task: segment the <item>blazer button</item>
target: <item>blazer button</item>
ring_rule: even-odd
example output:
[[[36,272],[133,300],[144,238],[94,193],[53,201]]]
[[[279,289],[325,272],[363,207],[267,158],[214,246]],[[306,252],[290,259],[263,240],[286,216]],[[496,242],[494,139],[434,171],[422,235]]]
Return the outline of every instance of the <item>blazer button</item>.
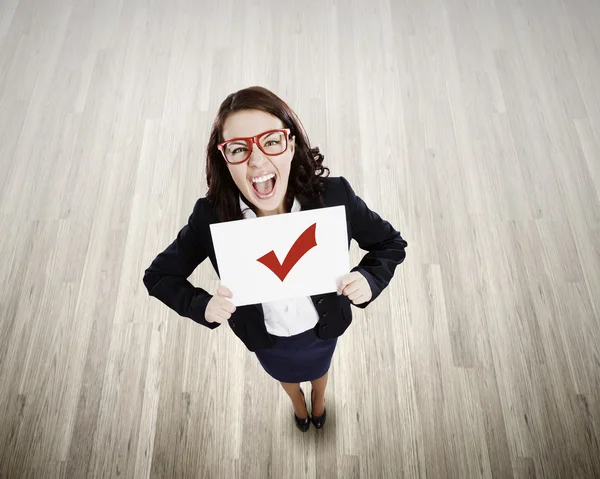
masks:
[[[318,304],[322,304],[324,300],[324,298],[322,298],[318,300],[317,303]]]
[[[230,318],[230,323],[231,327],[235,329],[236,325],[235,320],[231,319]]]
[[[320,329],[323,330],[328,326],[326,325],[322,325]]]
[[[327,315],[327,311],[326,311],[321,314],[321,318],[325,318]]]

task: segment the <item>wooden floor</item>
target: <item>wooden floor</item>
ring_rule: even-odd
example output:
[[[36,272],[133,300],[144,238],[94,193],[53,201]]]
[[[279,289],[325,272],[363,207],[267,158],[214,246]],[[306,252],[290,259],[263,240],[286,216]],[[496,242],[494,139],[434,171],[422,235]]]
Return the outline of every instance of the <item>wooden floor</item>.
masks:
[[[450,478],[600,477],[600,4],[597,0],[260,1],[132,0],[1,0],[0,13],[0,477],[390,478],[407,477]],[[392,223],[409,243],[407,258],[388,290],[365,311],[354,309],[354,324],[339,340],[326,391],[328,418],[324,429],[302,433],[295,427],[290,399],[226,325],[213,332],[180,316],[146,293],[142,272],[187,221],[196,199],[206,193],[203,157],[216,110],[227,94],[250,85],[264,85],[287,101],[301,118],[313,145],[319,145],[334,176],[344,175],[369,205]],[[189,279],[213,292],[218,278],[206,262]],[[362,253],[353,245],[352,262],[358,262]]]

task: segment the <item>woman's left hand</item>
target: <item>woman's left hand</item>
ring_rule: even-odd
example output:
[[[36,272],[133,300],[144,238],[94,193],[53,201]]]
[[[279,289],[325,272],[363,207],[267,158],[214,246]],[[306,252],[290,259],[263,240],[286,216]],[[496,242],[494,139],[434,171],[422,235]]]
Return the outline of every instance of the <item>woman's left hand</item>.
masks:
[[[355,271],[347,274],[343,277],[338,287],[338,295],[343,294],[346,296],[356,305],[364,303],[370,300],[372,296],[372,291],[366,278],[359,272]]]

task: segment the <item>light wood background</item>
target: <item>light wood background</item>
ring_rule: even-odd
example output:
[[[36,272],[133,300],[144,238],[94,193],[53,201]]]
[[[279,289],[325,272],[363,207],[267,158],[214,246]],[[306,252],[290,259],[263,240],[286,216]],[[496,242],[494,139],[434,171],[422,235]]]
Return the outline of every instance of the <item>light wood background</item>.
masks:
[[[600,3],[596,0],[259,1],[133,0],[0,0],[0,477],[405,478],[599,477],[600,468]],[[205,195],[204,152],[218,104],[231,92],[252,85],[265,85],[289,103],[302,119],[313,145],[319,145],[334,176],[344,175],[368,204],[394,225],[409,243],[406,260],[387,291],[366,311],[354,309],[354,324],[340,339],[330,370],[326,399],[328,418],[324,429],[301,433],[294,424],[291,401],[226,325],[212,331],[181,317],[148,295],[142,281],[143,271],[186,222],[198,197]],[[213,292],[218,279],[206,261],[189,279]],[[362,253],[353,245],[352,260],[357,263]]]

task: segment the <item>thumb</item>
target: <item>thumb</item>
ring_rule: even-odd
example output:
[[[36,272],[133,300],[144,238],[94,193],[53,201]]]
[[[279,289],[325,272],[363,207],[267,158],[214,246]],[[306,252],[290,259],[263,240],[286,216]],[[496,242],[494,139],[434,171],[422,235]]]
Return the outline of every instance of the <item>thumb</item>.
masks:
[[[230,298],[232,297],[232,292],[226,287],[222,285],[220,285],[217,290],[217,294],[220,296]]]
[[[352,275],[351,277],[349,272],[348,274],[344,275],[341,280],[338,287],[338,294],[341,294],[344,288],[353,281]]]

